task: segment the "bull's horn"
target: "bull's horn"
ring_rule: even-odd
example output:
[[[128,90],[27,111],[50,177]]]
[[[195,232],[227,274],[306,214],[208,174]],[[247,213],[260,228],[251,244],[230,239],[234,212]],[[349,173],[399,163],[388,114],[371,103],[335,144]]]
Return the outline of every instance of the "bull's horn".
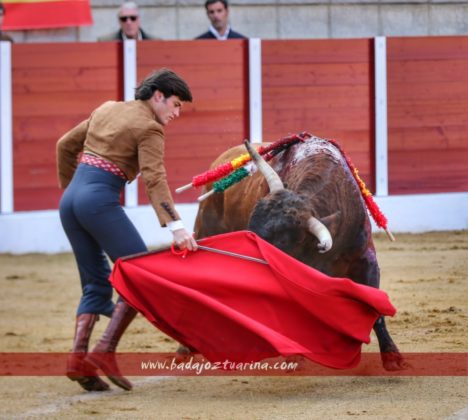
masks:
[[[249,153],[256,165],[258,169],[262,174],[265,178],[268,184],[269,188],[272,193],[276,191],[283,190],[284,186],[278,174],[274,170],[261,156],[257,151],[253,148],[248,140],[244,140],[244,143]]]
[[[311,234],[317,238],[319,242],[318,246],[319,253],[324,253],[330,250],[332,246],[333,241],[330,233],[326,226],[321,222],[317,219],[312,216],[308,220],[308,228]]]

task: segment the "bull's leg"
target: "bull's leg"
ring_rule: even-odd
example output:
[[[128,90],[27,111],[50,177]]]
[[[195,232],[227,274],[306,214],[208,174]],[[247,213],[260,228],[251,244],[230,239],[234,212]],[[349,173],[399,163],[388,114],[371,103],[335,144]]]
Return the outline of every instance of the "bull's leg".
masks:
[[[375,323],[373,328],[377,337],[383,365],[386,370],[391,371],[401,370],[405,368],[406,364],[402,356],[387,329],[384,317],[382,315]],[[368,285],[372,287],[379,288],[380,282],[380,272],[374,249],[369,248],[362,258],[353,263],[350,268],[349,277],[355,282]]]
[[[402,370],[406,368],[407,364],[404,359],[389,333],[386,326],[385,322],[385,318],[381,315],[376,321],[373,328],[376,334],[379,344],[382,362],[384,368],[389,371],[393,371]]]

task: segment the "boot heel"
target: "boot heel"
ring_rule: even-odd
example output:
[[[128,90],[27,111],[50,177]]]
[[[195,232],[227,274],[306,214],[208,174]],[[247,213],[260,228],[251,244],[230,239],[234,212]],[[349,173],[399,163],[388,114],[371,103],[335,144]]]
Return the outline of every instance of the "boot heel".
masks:
[[[130,381],[125,378],[121,373],[115,358],[115,350],[124,332],[135,317],[137,313],[133,308],[124,302],[118,302],[115,307],[110,321],[102,337],[96,345],[92,352],[87,354],[85,361],[93,366],[94,368],[99,369],[116,385],[125,390],[131,390],[133,387]]]
[[[99,316],[95,314],[79,314],[76,319],[75,335],[72,352],[68,357],[66,371],[66,375],[70,380],[75,381],[86,391],[105,391],[111,389],[107,383],[97,376],[96,370],[85,362],[85,356],[88,349],[88,345],[91,334],[95,324]]]

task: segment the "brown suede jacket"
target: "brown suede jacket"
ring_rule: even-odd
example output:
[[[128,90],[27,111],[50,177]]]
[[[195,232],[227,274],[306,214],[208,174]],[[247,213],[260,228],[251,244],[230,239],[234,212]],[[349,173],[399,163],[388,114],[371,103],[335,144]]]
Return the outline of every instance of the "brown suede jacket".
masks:
[[[57,144],[57,166],[59,185],[64,189],[70,182],[77,167],[79,155],[83,152],[90,152],[103,158],[117,165],[126,175],[129,181],[134,180],[140,171],[142,176],[150,202],[155,210],[161,226],[165,226],[170,221],[180,220],[180,216],[175,209],[172,197],[167,182],[164,161],[164,129],[155,119],[154,114],[148,102],[139,100],[124,102],[109,101],[94,110],[90,117],[76,126],[60,138]]]

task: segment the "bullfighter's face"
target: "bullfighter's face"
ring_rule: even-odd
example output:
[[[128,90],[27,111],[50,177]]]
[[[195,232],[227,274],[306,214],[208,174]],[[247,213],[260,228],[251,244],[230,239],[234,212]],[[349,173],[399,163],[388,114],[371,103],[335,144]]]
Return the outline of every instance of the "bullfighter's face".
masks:
[[[177,96],[173,95],[169,97],[164,97],[163,93],[157,90],[156,90],[153,95],[149,100],[155,116],[155,118],[160,124],[164,126],[180,115],[181,110],[183,101]]]

